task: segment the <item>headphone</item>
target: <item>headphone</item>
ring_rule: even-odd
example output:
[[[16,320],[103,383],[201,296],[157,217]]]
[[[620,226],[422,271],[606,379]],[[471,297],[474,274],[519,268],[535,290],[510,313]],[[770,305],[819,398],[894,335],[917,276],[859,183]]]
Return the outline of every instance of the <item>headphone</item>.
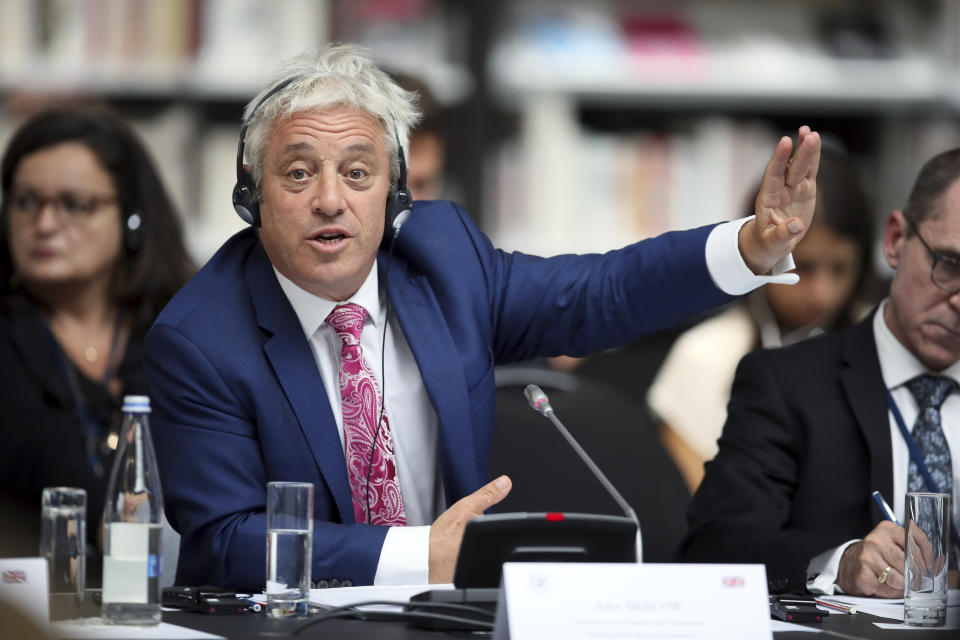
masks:
[[[145,232],[144,216],[136,210],[123,218],[123,238],[125,247],[129,253],[134,254],[138,252],[143,244]]]
[[[261,222],[259,203],[255,195],[255,184],[252,176],[243,166],[243,158],[245,146],[245,136],[251,120],[261,106],[270,98],[288,85],[305,76],[295,76],[280,82],[267,92],[256,104],[241,128],[236,165],[237,181],[233,189],[232,198],[234,209],[242,220],[255,227],[259,227]],[[385,214],[384,241],[397,236],[402,225],[410,215],[412,198],[407,186],[405,156],[395,125],[394,131],[398,147],[399,171],[398,179],[386,201]]]
[[[135,210],[129,214],[123,216],[122,223],[122,235],[124,247],[131,254],[135,254],[139,252],[143,245],[145,236],[145,220],[143,215],[139,210]],[[0,202],[0,237],[7,235],[5,215],[2,215],[6,208],[6,203]]]

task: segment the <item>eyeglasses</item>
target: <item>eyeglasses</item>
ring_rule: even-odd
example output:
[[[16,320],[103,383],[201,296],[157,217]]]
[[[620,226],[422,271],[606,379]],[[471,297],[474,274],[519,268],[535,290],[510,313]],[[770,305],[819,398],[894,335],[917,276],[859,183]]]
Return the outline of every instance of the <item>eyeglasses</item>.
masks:
[[[64,191],[51,196],[44,196],[31,192],[22,192],[16,194],[11,198],[10,211],[23,217],[34,217],[48,205],[52,205],[55,212],[69,220],[77,220],[88,219],[103,207],[116,202],[116,197],[111,195],[84,195],[74,192]]]
[[[931,274],[931,280],[937,288],[952,295],[960,291],[960,260],[942,254],[934,251],[923,238],[916,223],[910,218],[905,216],[905,218],[932,259]]]

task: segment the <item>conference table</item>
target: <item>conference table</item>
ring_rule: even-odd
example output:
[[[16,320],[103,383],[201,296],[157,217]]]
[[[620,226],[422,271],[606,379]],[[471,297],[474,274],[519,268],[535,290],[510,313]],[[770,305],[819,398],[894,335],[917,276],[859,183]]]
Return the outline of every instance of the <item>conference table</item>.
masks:
[[[438,631],[420,628],[401,621],[371,621],[344,619],[331,619],[303,628],[310,618],[272,619],[261,613],[210,615],[188,611],[165,611],[161,614],[164,622],[213,634],[233,640],[266,640],[280,638],[308,638],[323,637],[352,639],[423,640],[443,638],[486,637],[491,636],[460,631]],[[806,625],[821,631],[818,635],[802,632],[775,632],[775,640],[813,640],[818,637],[828,640],[835,638],[878,640],[953,638],[958,636],[958,630],[918,629],[880,629],[873,622],[889,620],[862,613],[854,615],[831,615],[822,623]],[[83,616],[95,617],[100,614],[91,597],[87,597]],[[130,639],[135,640],[142,637],[135,628],[131,628]],[[52,602],[53,618],[59,617],[57,602]],[[58,638],[54,632],[51,638]]]

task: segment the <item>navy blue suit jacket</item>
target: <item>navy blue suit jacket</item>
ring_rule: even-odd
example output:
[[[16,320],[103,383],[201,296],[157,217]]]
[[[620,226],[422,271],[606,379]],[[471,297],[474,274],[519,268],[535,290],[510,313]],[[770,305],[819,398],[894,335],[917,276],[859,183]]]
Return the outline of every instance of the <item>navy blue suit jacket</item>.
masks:
[[[387,528],[355,523],[342,447],[324,387],[307,339],[253,230],[247,229],[232,237],[162,312],[147,337],[147,370],[154,411],[152,421],[169,519],[182,535],[177,583],[208,583],[250,591],[262,589],[265,570],[265,484],[271,480],[308,481],[315,484],[313,577],[371,584]],[[445,495],[451,503],[485,484],[494,419],[494,365],[541,356],[584,354],[611,347],[672,324],[693,313],[731,299],[714,286],[703,256],[710,227],[668,234],[602,255],[564,256],[547,259],[496,250],[462,210],[448,202],[417,203],[396,244],[387,286],[390,304],[414,356],[440,423],[439,450]],[[388,257],[381,253],[378,263],[382,276]]]

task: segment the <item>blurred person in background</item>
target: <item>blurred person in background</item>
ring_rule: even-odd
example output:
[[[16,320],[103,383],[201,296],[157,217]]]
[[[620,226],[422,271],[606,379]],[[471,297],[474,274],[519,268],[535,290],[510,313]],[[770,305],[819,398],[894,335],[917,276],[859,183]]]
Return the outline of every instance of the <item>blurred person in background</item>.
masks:
[[[817,200],[813,225],[793,253],[800,281],[793,286],[773,285],[758,289],[725,311],[698,324],[683,333],[673,345],[647,393],[647,405],[661,424],[661,437],[693,493],[703,478],[704,463],[715,456],[736,367],[742,356],[755,349],[785,346],[818,334],[851,326],[870,310],[865,297],[870,279],[874,227],[868,200],[852,159],[837,146],[825,143],[821,153],[821,169],[817,177]],[[691,390],[696,393],[697,402],[689,402]],[[753,207],[752,198],[745,209]]]
[[[435,200],[445,197],[446,151],[446,138],[444,112],[425,83],[411,75],[392,71],[391,76],[400,87],[417,95],[418,103],[422,116],[416,127],[410,130],[407,160],[407,186],[414,200]]]
[[[194,270],[184,245],[179,220],[150,157],[133,131],[114,114],[99,108],[44,110],[26,121],[11,137],[0,164],[0,361],[5,383],[0,388],[3,418],[0,422],[0,522],[20,529],[15,536],[4,532],[0,554],[34,556],[38,554],[41,488],[62,485],[86,489],[89,524],[100,522],[109,467],[120,427],[122,395],[147,393],[142,366],[143,338],[156,315]],[[100,562],[89,561],[88,575],[95,584],[100,572]]]

